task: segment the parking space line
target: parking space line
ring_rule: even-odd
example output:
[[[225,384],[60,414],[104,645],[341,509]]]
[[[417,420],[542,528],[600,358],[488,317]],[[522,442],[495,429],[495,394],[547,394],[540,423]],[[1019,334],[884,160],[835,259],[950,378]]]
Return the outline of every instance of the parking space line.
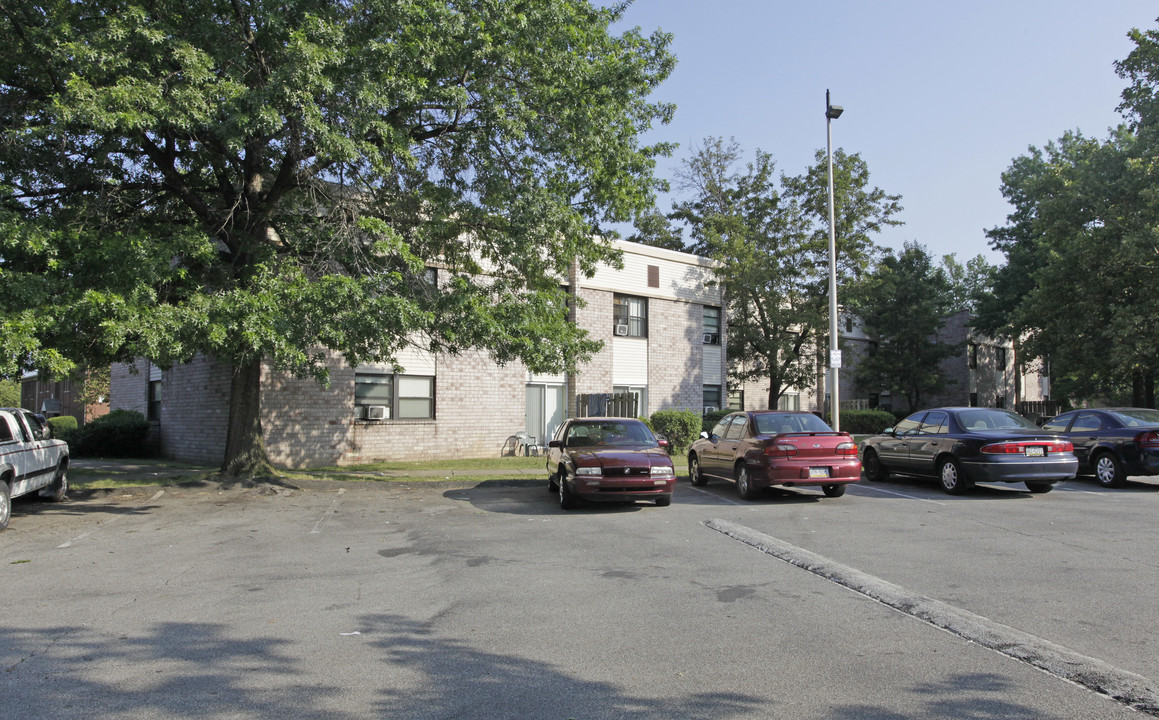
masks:
[[[689,486],[689,488],[698,492],[712,497],[725,503],[741,506],[742,505],[748,505],[748,503],[744,503],[727,497],[717,495],[706,490],[700,487],[693,486]]]
[[[309,534],[316,534],[320,533],[322,527],[328,519],[336,513],[336,509],[339,503],[339,499],[335,499],[319,519]]]
[[[715,518],[705,522],[706,526],[776,558],[836,583],[938,628],[1032,666],[1064,680],[1078,684],[1150,715],[1159,715],[1159,683],[1038,637],[946,603],[914,593],[902,587],[747,527]]]
[[[946,503],[929,499],[888,490],[874,486],[868,485],[857,484],[850,486],[850,489],[860,489],[869,490],[921,501],[944,506]]]
[[[58,549],[63,549],[71,547],[76,543],[78,543],[91,535],[91,531],[84,533],[57,546]],[[137,505],[142,505],[153,502],[165,494],[165,490],[159,490],[147,500]],[[118,514],[101,523],[101,527],[105,528],[119,520],[122,516]]]

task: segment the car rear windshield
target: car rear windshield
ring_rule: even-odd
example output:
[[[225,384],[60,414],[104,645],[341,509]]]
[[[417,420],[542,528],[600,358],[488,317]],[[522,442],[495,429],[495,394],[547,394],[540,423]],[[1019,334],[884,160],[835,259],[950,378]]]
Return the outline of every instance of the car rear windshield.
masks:
[[[813,432],[832,432],[831,428],[822,420],[814,415],[806,413],[799,414],[791,413],[766,413],[754,415],[754,421],[758,434],[802,433]]]
[[[1006,429],[1023,429],[1035,431],[1039,431],[1038,426],[1025,418],[1010,411],[998,409],[973,409],[961,411],[957,415],[958,422],[966,431],[977,430]]]
[[[641,422],[605,421],[603,422],[588,422],[574,424],[569,428],[566,443],[569,446],[654,446],[658,444],[653,433]]]
[[[1159,410],[1147,409],[1131,409],[1129,410],[1119,410],[1110,413],[1127,427],[1133,427],[1152,426],[1159,425]]]

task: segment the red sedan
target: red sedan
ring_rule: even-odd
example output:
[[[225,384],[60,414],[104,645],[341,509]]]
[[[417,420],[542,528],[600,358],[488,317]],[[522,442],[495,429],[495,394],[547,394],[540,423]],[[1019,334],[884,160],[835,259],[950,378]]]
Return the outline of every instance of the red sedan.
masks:
[[[820,486],[826,497],[841,497],[847,485],[860,479],[861,465],[856,444],[848,433],[835,431],[813,413],[768,410],[733,413],[723,418],[710,433],[703,433],[690,449],[688,459],[689,476],[693,485],[705,485],[711,477],[735,481],[739,495],[746,500],[755,499],[766,487]]]
[[[676,477],[673,464],[666,450],[666,441],[658,440],[648,427],[638,419],[594,417],[572,419],[565,422],[550,442],[547,463],[550,490],[557,491],[562,509],[574,509],[580,499],[599,501],[623,501],[650,500],[660,507],[670,505]]]

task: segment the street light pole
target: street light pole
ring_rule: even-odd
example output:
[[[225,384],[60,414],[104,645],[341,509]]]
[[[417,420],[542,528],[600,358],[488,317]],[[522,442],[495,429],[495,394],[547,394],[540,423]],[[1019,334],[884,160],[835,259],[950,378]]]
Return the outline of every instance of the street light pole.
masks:
[[[831,414],[832,428],[840,431],[839,371],[841,367],[841,355],[838,345],[838,316],[836,274],[835,220],[831,122],[842,114],[843,107],[830,104],[830,91],[827,89],[826,96],[828,179],[829,261],[829,296],[830,378]]]

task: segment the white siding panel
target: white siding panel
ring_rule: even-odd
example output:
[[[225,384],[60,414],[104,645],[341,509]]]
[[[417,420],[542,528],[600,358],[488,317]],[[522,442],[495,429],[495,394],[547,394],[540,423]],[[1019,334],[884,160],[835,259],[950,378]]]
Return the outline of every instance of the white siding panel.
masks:
[[[553,374],[537,374],[529,372],[527,376],[527,382],[535,384],[566,384],[567,380],[567,373]]]
[[[437,363],[435,354],[412,347],[405,347],[400,350],[397,356],[397,362],[403,369],[403,374],[412,375],[433,376],[437,375],[436,369]],[[391,363],[369,363],[358,366],[357,370],[368,372],[378,372],[388,374],[395,372]]]
[[[648,356],[647,339],[633,338],[613,337],[612,342],[612,375],[613,385],[633,385],[646,386],[648,382]]]
[[[709,261],[694,255],[629,243],[616,243],[623,252],[623,269],[617,269],[601,264],[592,278],[579,280],[583,287],[671,300],[679,300],[717,306],[721,304],[719,286],[708,285],[715,278]],[[648,266],[659,267],[659,287],[648,287]]]
[[[722,368],[721,356],[722,348],[718,345],[703,345],[703,366],[702,370],[703,378],[703,384],[708,385],[723,385],[721,374],[721,366]]]

